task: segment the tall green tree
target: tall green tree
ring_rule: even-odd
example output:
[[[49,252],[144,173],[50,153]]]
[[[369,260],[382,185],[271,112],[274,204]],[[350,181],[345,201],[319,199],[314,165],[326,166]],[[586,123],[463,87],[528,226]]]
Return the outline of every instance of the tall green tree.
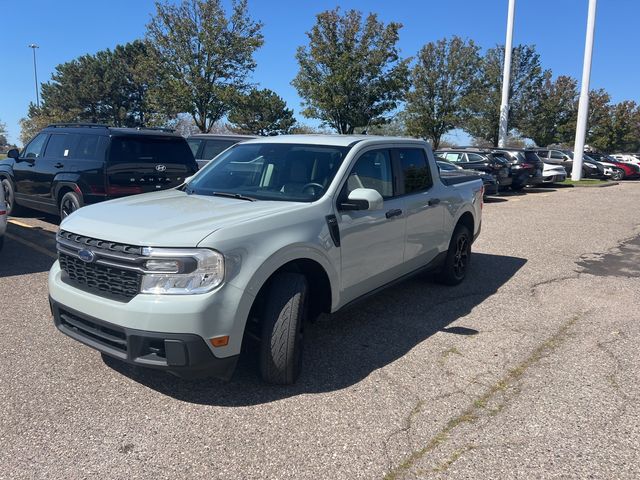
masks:
[[[479,86],[467,97],[465,102],[471,114],[465,124],[465,129],[471,136],[488,140],[493,146],[498,146],[502,79],[502,74],[504,59],[504,46],[498,46],[487,51],[482,59],[480,76],[481,80]],[[509,92],[509,129],[519,129],[528,114],[530,106],[540,93],[546,73],[542,69],[539,55],[536,51],[534,46],[526,45],[519,45],[512,50],[511,78]]]
[[[235,132],[265,136],[284,134],[289,133],[295,123],[293,111],[286,107],[286,102],[272,90],[266,89],[259,90],[253,89],[247,94],[238,98],[227,116]]]
[[[455,35],[452,39],[444,39],[426,44],[419,52],[417,62],[413,68],[410,77],[412,88],[407,94],[406,117],[407,132],[411,135],[430,140],[434,149],[439,147],[442,136],[452,129],[462,126],[467,116],[465,101],[478,85],[478,72],[480,64],[479,48],[472,40],[466,41]]]
[[[249,88],[247,76],[256,66],[252,55],[263,43],[262,24],[252,20],[248,13],[247,0],[233,0],[230,15],[226,13],[221,0],[183,0],[177,5],[165,1],[156,3],[156,13],[147,27],[147,38],[153,45],[162,61],[166,77],[159,100],[173,111],[190,113],[201,132],[206,132],[230,110],[232,100],[238,92],[244,92]]]
[[[637,151],[640,147],[640,107],[633,101],[627,100],[607,107],[608,113],[599,117],[599,122],[589,129],[589,144],[597,149],[607,152],[624,151]]]
[[[570,76],[560,76],[554,80],[548,72],[538,96],[531,101],[529,113],[523,117],[518,129],[522,135],[531,139],[539,146],[545,146],[553,144],[566,144],[574,141],[577,116],[578,96],[577,81]]]
[[[349,10],[343,16],[338,8],[317,14],[316,23],[308,34],[309,45],[299,47],[296,56],[300,69],[292,83],[303,100],[303,116],[318,119],[341,134],[352,134],[357,126],[365,128],[385,122],[384,114],[394,110],[403,98],[408,85],[408,60],[401,60],[397,45],[401,24],[393,22],[386,25],[378,20],[376,14],[370,13],[364,20],[361,12]]]
[[[50,123],[82,121],[107,124],[123,127],[152,126],[164,124],[168,119],[164,114],[166,108],[160,106],[156,100],[163,75],[152,51],[147,44],[141,41],[135,41],[124,45],[119,45],[113,50],[108,49],[98,52],[94,55],[84,55],[71,61],[58,65],[50,81],[42,85],[42,99],[41,106],[30,105],[27,117],[21,120],[22,133],[21,138],[23,142],[28,141],[39,130]]]
[[[0,147],[4,146],[8,144],[7,135],[6,124],[1,121],[0,122]]]

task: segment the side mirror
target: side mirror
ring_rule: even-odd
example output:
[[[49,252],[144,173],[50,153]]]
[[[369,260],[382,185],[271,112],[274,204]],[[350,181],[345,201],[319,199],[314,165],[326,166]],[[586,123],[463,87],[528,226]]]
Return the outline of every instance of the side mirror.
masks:
[[[356,188],[349,195],[347,201],[341,202],[339,206],[341,210],[370,210],[368,211],[381,210],[383,207],[383,198],[377,190],[365,188]]]
[[[19,150],[14,148],[15,149],[10,149],[7,153],[7,157],[10,158],[14,159],[18,159],[19,155]]]

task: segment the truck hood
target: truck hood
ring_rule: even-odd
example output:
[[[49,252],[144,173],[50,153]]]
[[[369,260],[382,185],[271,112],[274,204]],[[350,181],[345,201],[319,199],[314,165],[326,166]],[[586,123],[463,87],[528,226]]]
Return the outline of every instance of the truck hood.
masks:
[[[269,201],[257,201],[253,202],[231,198],[215,197],[190,194],[175,189],[127,197],[80,208],[61,223],[60,228],[73,233],[94,238],[133,245],[163,247],[194,247],[207,236],[221,228],[266,216],[302,208],[304,204],[293,202]]]

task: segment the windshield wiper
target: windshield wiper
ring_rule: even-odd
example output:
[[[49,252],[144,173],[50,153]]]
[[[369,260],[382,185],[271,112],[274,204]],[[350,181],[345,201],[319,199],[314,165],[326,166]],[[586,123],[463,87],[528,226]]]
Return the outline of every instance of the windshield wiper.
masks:
[[[212,192],[211,195],[214,196],[218,196],[223,197],[232,198],[254,202],[257,199],[250,197],[238,193],[224,192]]]

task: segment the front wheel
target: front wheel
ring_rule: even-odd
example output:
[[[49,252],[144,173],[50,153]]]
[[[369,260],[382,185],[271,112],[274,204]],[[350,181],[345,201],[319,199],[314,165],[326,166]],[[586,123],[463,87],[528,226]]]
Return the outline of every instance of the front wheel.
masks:
[[[301,368],[303,341],[303,326],[305,314],[308,288],[306,279],[303,275],[296,273],[283,272],[278,274],[272,279],[269,294],[263,311],[260,353],[260,369],[263,380],[269,383],[282,385],[293,384],[298,378]]]
[[[625,176],[625,175],[624,171],[621,169],[613,169],[611,177],[613,181],[614,180],[616,181],[623,180]]]
[[[471,244],[472,240],[471,233],[467,227],[463,225],[458,225],[453,233],[445,261],[438,277],[439,282],[451,286],[460,284],[465,279],[470,261],[471,253]]]
[[[64,219],[80,208],[82,206],[80,198],[76,192],[72,192],[65,193],[60,202],[60,218]]]
[[[15,204],[15,191],[12,183],[10,179],[4,178],[0,178],[0,188],[3,188],[7,213],[9,215],[15,216],[21,214],[21,207]]]

